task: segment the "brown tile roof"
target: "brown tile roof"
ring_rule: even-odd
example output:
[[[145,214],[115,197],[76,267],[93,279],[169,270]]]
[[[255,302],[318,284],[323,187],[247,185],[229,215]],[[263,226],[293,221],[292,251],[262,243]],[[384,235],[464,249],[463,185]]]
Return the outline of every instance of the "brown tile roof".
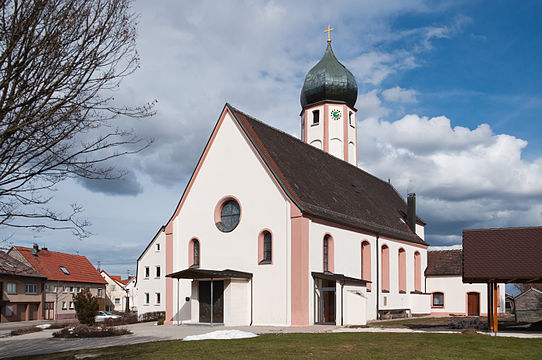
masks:
[[[462,272],[462,250],[455,249],[453,250],[448,250],[428,251],[427,256],[427,268],[425,272],[426,276],[455,275],[461,276]]]
[[[0,275],[22,276],[26,277],[45,278],[44,276],[33,269],[2,251],[0,251]]]
[[[32,255],[32,248],[18,246],[13,247],[19,251],[24,258],[29,262],[36,271],[47,277],[48,280],[92,283],[107,284],[107,283],[86,257],[82,256],[63,253],[46,250],[39,250],[36,255]],[[59,267],[64,266],[70,274],[65,274]]]
[[[346,162],[320,150],[294,137],[269,126],[243,113],[227,104],[228,109],[232,112],[285,191],[304,213],[319,218],[386,236],[411,242],[427,245],[421,238],[414,234],[401,219],[406,218],[407,205],[390,183],[384,181]],[[417,223],[423,223],[420,218]]]
[[[526,227],[522,228],[510,228],[463,230],[463,281],[468,282],[486,282],[492,280],[500,282],[542,282],[542,227]]]

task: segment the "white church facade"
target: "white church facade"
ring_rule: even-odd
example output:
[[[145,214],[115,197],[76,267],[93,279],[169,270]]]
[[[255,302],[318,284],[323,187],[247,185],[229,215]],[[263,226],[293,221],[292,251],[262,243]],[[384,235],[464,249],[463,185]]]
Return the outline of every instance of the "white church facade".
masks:
[[[413,315],[430,314],[430,294],[426,293],[424,271],[427,265],[427,244],[424,240],[424,222],[415,214],[415,194],[409,194],[408,205],[390,183],[379,179],[357,167],[356,114],[357,85],[353,76],[335,57],[329,42],[324,57],[307,75],[301,96],[301,140],[273,128],[225,104],[202,155],[172,216],[161,232],[166,278],[163,298],[167,324],[222,323],[226,325],[269,325],[298,326],[316,324],[361,325],[370,320],[398,313]]]

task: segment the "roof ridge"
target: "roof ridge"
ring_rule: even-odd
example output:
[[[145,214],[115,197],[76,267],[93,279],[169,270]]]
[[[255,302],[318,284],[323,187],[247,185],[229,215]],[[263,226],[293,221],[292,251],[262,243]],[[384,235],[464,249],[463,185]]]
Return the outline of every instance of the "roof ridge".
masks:
[[[86,256],[81,255],[77,254],[73,254],[65,252],[54,251],[42,248],[38,250],[38,254],[42,251],[46,251],[50,253],[60,254],[65,255],[73,256],[82,257],[86,258]],[[33,248],[29,247],[19,246],[13,246],[16,248],[20,250],[20,249],[24,249],[26,251],[32,251]]]
[[[485,231],[489,230],[494,231],[499,231],[512,230],[523,229],[528,230],[533,229],[542,229],[542,226],[520,226],[516,227],[512,227],[496,228],[484,228],[470,229],[466,229],[462,231],[464,232]]]

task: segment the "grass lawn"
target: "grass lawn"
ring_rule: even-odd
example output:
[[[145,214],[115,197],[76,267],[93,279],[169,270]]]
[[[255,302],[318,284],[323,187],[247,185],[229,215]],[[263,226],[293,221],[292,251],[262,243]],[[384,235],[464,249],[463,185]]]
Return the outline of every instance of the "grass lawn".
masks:
[[[540,359],[542,355],[542,339],[501,338],[482,335],[426,334],[346,333],[328,333],[326,334],[269,334],[250,339],[234,340],[212,340],[184,342],[180,341],[167,341],[54,354],[31,357],[29,359],[74,359],[74,354],[101,354],[93,359],[270,359],[288,359],[292,358],[309,359],[406,359],[525,359]]]

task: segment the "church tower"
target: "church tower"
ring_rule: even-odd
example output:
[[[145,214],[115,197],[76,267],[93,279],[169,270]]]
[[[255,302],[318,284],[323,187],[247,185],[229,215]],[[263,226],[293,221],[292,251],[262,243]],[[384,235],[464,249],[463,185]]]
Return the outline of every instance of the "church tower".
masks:
[[[302,107],[301,118],[301,134],[302,140],[351,164],[357,166],[357,137],[356,110],[354,106],[357,100],[358,90],[356,80],[350,71],[338,61],[333,52],[329,33],[332,29],[328,27],[328,34],[327,47],[323,57],[308,73],[305,79],[300,98]]]

